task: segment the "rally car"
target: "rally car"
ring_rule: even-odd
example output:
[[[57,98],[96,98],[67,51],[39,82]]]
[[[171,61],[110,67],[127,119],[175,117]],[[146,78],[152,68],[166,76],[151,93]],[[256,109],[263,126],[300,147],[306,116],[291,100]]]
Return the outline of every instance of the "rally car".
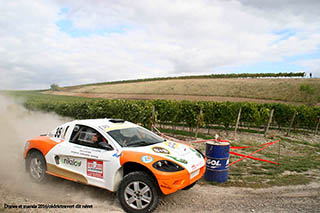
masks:
[[[77,120],[60,125],[48,134],[39,136],[27,141],[24,148],[24,156],[26,168],[33,180],[40,183],[45,180],[48,174],[60,177],[69,180],[99,187],[117,193],[121,205],[126,212],[151,212],[158,206],[160,192],[166,195],[181,189],[189,189],[201,178],[205,171],[205,157],[201,152],[188,145],[167,140],[140,126],[120,119],[91,119],[87,120]]]

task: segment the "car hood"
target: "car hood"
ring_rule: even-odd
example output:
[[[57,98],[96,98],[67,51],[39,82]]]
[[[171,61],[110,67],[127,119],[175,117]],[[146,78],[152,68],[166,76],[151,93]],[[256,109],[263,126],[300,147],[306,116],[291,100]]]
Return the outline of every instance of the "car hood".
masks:
[[[164,141],[166,142],[158,143],[153,145],[138,147],[131,148],[127,147],[123,150],[130,151],[141,152],[145,153],[146,157],[151,156],[151,157],[155,155],[160,157],[174,162],[185,168],[190,172],[196,171],[197,170],[205,165],[205,160],[199,152],[190,146],[184,144],[171,141]]]

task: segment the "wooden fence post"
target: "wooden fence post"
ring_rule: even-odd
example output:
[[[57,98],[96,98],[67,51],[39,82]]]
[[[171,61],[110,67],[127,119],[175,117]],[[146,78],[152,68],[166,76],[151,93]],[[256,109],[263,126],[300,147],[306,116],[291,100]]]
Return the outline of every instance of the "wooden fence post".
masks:
[[[234,135],[234,138],[236,138],[237,130],[239,125],[241,114],[242,108],[240,108],[239,111],[236,123]]]
[[[155,107],[153,104],[152,109],[152,124],[151,128],[152,132],[155,132],[154,127],[156,119],[155,118]]]
[[[291,119],[289,128],[287,132],[286,136],[289,136],[289,134],[293,125],[296,115],[297,112],[295,110],[292,118],[293,119]]]
[[[277,159],[278,163],[280,163],[281,157],[281,140],[277,143],[279,143],[278,146],[278,161]],[[279,166],[279,165],[278,164],[278,166]]]
[[[318,130],[320,123],[320,119],[319,117],[318,121],[315,131],[314,135],[317,135]]]
[[[269,118],[268,123],[265,130],[264,137],[268,136],[267,135],[267,133],[271,124],[274,111],[274,109],[272,109],[270,113],[270,117]]]
[[[203,112],[202,113],[202,108],[200,108],[200,112],[198,116],[197,128],[196,131],[195,135],[195,139],[199,138],[198,137],[199,128],[201,127],[201,120]]]

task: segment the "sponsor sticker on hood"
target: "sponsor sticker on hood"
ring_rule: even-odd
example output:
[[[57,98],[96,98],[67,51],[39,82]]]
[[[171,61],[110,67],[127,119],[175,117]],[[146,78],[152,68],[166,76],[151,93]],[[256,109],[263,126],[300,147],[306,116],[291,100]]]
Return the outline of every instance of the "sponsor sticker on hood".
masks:
[[[166,156],[173,159],[178,162],[185,164],[188,164],[188,161],[184,159],[176,157],[177,156],[167,155]]]
[[[164,145],[168,146],[169,150],[172,150],[172,153],[171,154],[175,153],[175,155],[183,156],[184,158],[188,158],[190,155],[190,158],[192,153],[193,155],[193,150],[189,147],[183,144],[181,144],[169,141],[170,142],[165,142]]]
[[[162,147],[156,146],[154,147],[152,147],[153,152],[163,154],[170,154],[170,152],[166,149]]]
[[[168,141],[169,142],[165,142],[164,144],[169,147],[173,149],[177,149],[179,146],[179,144],[174,142]]]

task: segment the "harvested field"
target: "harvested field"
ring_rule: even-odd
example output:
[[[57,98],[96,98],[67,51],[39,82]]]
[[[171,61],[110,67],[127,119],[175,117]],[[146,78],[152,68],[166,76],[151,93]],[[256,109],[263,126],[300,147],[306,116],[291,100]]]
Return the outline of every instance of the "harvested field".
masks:
[[[198,100],[223,101],[242,102],[246,101],[253,102],[279,102],[294,103],[305,102],[306,98],[304,93],[300,91],[300,85],[310,85],[313,89],[313,97],[316,102],[319,102],[320,86],[320,79],[286,78],[270,78],[266,79],[181,79],[154,81],[139,82],[84,86],[79,86],[67,88],[63,88],[58,92],[45,92],[47,93],[92,97],[112,98],[135,99],[160,99],[183,100]]]

